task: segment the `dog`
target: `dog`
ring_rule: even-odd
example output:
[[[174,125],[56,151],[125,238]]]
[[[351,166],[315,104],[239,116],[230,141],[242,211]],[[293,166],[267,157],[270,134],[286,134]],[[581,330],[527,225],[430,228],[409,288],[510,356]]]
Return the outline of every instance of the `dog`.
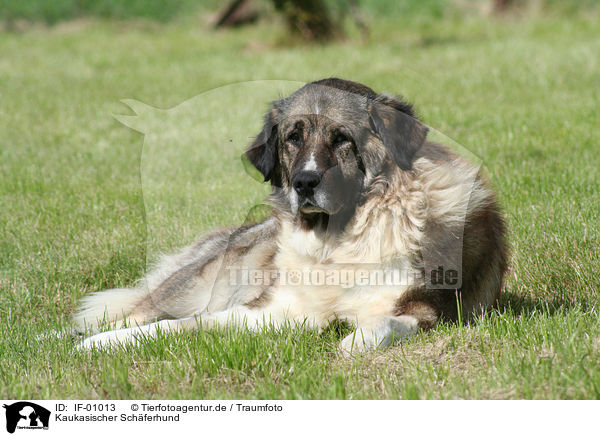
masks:
[[[339,345],[344,353],[358,353],[390,345],[421,330],[429,330],[442,320],[470,319],[493,308],[501,294],[508,256],[505,225],[493,193],[478,168],[440,144],[427,141],[428,128],[416,118],[412,106],[396,97],[377,93],[363,84],[335,78],[311,82],[287,97],[273,102],[264,118],[264,126],[245,153],[245,159],[273,190],[268,199],[273,213],[262,222],[217,232],[173,255],[167,257],[134,289],[112,289],[86,296],[73,320],[80,329],[90,328],[96,333],[78,344],[80,349],[138,343],[164,332],[220,327],[258,329],[289,324],[321,329],[334,320],[343,320],[354,326],[354,330]],[[130,327],[98,333],[100,324],[124,321]]]

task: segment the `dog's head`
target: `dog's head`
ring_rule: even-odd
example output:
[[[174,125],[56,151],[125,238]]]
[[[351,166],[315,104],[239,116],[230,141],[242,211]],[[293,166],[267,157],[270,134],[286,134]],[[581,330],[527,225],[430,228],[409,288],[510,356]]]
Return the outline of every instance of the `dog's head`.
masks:
[[[263,129],[246,152],[247,158],[273,186],[280,201],[303,228],[310,229],[320,226],[342,228],[356,210],[370,181],[394,165],[406,171],[411,170],[413,157],[425,140],[427,128],[414,118],[411,106],[395,98],[379,94],[364,85],[339,79],[324,79],[304,86],[289,97],[273,102],[271,110],[266,114]]]

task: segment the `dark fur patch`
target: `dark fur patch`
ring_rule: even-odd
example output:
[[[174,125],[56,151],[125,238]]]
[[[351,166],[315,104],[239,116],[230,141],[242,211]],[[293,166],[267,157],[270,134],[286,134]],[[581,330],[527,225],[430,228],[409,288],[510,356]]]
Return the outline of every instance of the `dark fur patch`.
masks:
[[[265,115],[263,128],[246,152],[246,157],[260,172],[263,176],[265,182],[270,181],[275,186],[281,186],[281,179],[278,162],[278,148],[279,142],[277,128],[277,112],[273,109]]]
[[[370,88],[365,85],[361,84],[357,82],[335,78],[327,78],[312,82],[311,84],[331,87],[340,90],[374,99],[377,97],[377,93]]]
[[[480,293],[482,289],[490,288],[489,284],[483,283],[491,277],[497,277],[498,281],[497,286],[490,287],[498,292],[493,298],[496,302],[502,288],[504,274],[507,268],[508,251],[505,240],[505,225],[495,205],[491,203],[478,209],[466,219],[463,238],[462,263],[462,286],[458,289],[434,289],[418,288],[403,295],[396,303],[393,315],[411,315],[417,318],[420,328],[427,329],[433,327],[438,320],[458,321],[459,305],[475,306],[480,298]]]
[[[378,102],[374,102],[369,105],[369,113],[372,124],[373,130],[377,132],[392,158],[397,165],[404,170],[411,170],[414,156],[424,143],[428,130],[426,127],[412,116],[412,108],[410,114],[397,109],[392,105]]]
[[[447,302],[443,303],[441,296],[437,296],[437,298],[431,298],[427,299],[422,296],[416,299],[411,299],[408,297],[399,301],[394,313],[395,316],[406,315],[410,315],[417,319],[419,328],[425,330],[432,329],[438,321],[443,312],[443,306],[448,304]]]

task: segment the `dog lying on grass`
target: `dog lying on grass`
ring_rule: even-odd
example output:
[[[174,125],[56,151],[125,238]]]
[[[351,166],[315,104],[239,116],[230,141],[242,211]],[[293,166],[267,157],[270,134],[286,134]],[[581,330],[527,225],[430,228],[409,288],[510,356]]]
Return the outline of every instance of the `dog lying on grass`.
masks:
[[[99,323],[125,320],[132,327],[98,333],[79,343],[79,349],[133,343],[163,331],[177,331],[220,326],[242,326],[253,329],[292,323],[321,329],[335,319],[346,320],[357,328],[339,344],[344,352],[357,352],[390,345],[402,338],[433,327],[438,321],[472,317],[493,307],[500,294],[507,265],[505,227],[493,195],[475,167],[443,146],[426,141],[427,128],[415,118],[412,107],[399,99],[378,93],[364,85],[339,79],[325,79],[307,84],[290,96],[274,102],[264,118],[264,126],[244,156],[272,187],[273,215],[258,224],[218,231],[175,255],[166,257],[138,288],[108,290],[85,297],[74,321],[81,328],[97,328]]]

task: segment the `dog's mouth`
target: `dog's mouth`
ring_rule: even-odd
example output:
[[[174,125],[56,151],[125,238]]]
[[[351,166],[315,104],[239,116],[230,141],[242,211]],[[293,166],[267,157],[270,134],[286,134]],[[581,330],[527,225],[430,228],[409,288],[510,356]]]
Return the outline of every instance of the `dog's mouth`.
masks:
[[[326,228],[329,216],[329,212],[323,208],[317,205],[313,202],[311,200],[305,199],[298,209],[301,226],[308,229]]]
[[[344,227],[350,217],[344,210],[343,203],[338,202],[321,206],[317,204],[314,198],[308,197],[301,200],[297,216],[298,222],[303,229],[321,232],[339,231]]]
[[[324,214],[329,215],[328,211],[316,205],[310,201],[306,200],[299,208],[300,213],[306,216],[317,214]]]
[[[322,215],[326,215],[328,216],[337,214],[342,208],[343,204],[335,205],[336,206],[331,205],[323,207],[318,205],[314,199],[310,198],[305,198],[301,203],[298,209],[301,215],[308,216],[317,214]]]

